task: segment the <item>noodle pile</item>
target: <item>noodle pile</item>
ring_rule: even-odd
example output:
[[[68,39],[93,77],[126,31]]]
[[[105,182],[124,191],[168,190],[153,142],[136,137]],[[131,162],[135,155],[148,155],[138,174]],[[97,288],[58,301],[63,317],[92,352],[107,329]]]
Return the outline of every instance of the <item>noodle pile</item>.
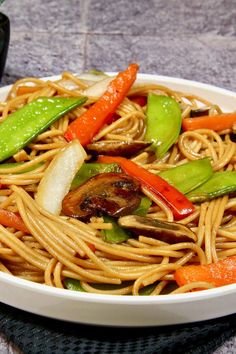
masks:
[[[0,168],[0,182],[3,186],[0,190],[0,208],[19,213],[29,232],[25,233],[8,227],[0,226],[0,270],[21,278],[59,288],[64,288],[64,278],[80,279],[81,286],[88,292],[123,295],[128,294],[139,295],[142,288],[154,284],[151,295],[182,293],[198,288],[207,289],[214,287],[211,283],[197,282],[177,288],[172,273],[183,264],[208,264],[231,255],[236,255],[236,197],[225,196],[195,205],[194,213],[182,220],[197,236],[197,243],[189,242],[170,244],[142,235],[137,238],[132,238],[121,244],[110,244],[103,240],[101,230],[110,227],[101,217],[93,217],[88,224],[63,216],[55,216],[42,209],[34,200],[38,185],[51,160],[68,143],[63,136],[70,122],[86,110],[88,105],[97,100],[90,97],[85,106],[77,108],[56,122],[24,149],[14,155],[14,161],[25,163],[13,168]],[[231,141],[229,131],[216,132],[202,128],[202,130],[183,132],[176,143],[161,160],[157,160],[151,149],[147,149],[132,160],[154,173],[181,165],[187,162],[209,156],[214,171],[236,171],[236,154],[235,143]],[[196,96],[173,91],[168,88],[154,84],[141,84],[133,87],[116,112],[119,117],[116,121],[102,129],[93,140],[142,140],[145,133],[145,109],[130,99],[133,95],[146,95],[150,92],[171,96],[180,104],[183,118],[188,116],[191,109],[204,105],[210,106],[210,114],[221,113],[220,108]],[[17,81],[13,86],[5,102],[0,103],[1,122],[11,113],[40,96],[69,96],[80,97],[88,86],[87,82],[66,71],[60,80],[52,82],[33,78],[28,78]],[[154,202],[147,213],[149,217],[173,222],[173,214],[167,206],[143,188],[143,192]],[[17,89],[23,85],[34,85],[34,92],[17,96]],[[116,287],[100,289],[98,283],[118,285]],[[68,82],[72,82],[74,86],[73,90],[66,88]],[[89,242],[95,246],[96,252],[90,249]],[[28,172],[18,173],[27,169]],[[28,169],[37,165],[35,169]]]

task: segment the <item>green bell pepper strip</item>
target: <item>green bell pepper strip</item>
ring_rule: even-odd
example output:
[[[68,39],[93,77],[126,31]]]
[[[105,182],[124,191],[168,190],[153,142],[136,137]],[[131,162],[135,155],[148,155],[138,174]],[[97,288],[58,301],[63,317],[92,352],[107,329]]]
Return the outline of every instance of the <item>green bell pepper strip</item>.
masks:
[[[109,164],[95,163],[84,163],[79,170],[73,180],[71,185],[71,189],[75,189],[90,178],[100,173],[115,172],[119,173],[120,171],[121,173],[121,169],[118,164],[114,163]]]
[[[101,231],[102,234],[105,241],[109,243],[114,243],[118,244],[127,241],[132,235],[130,231],[126,230],[119,226],[115,219],[109,216],[103,216],[104,222],[107,223],[111,223],[112,225],[112,229],[105,229]]]
[[[151,93],[148,95],[147,106],[147,126],[145,136],[145,140],[153,143],[152,146],[156,153],[157,157],[162,157],[176,141],[179,135],[181,128],[181,124],[182,120],[181,115],[181,111],[179,105],[173,98],[166,96]]]
[[[184,194],[189,192],[201,185],[212,177],[213,171],[210,161],[210,159],[206,158],[202,158],[204,159],[195,160],[176,167],[170,169],[159,173],[159,177],[160,176]]]
[[[188,192],[187,197],[193,202],[201,202],[213,199],[221,196],[227,194],[232,193],[236,191],[236,172],[234,171],[225,171],[221,172],[215,172],[211,178],[203,184],[189,193]]]
[[[31,141],[44,131],[54,122],[62,116],[78,106],[83,104],[87,98],[85,97],[76,98],[58,97],[40,97],[24,106],[11,114],[0,124],[0,162],[10,157],[23,148]]]

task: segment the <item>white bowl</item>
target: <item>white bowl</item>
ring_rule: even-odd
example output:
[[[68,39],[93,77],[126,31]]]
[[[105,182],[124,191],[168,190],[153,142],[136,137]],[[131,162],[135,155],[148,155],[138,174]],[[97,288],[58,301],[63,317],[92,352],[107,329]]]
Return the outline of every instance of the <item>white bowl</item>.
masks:
[[[33,313],[57,319],[80,323],[101,325],[118,326],[158,326],[193,322],[216,318],[234,313],[236,306],[236,284],[226,286],[218,288],[185,294],[152,296],[131,296],[99,295],[54,288],[14,277],[4,273],[0,272],[0,301],[11,306]],[[138,77],[140,81],[160,83],[176,90],[193,93],[219,105],[225,111],[232,111],[236,110],[236,93],[209,85],[182,79],[152,75],[139,74]],[[4,98],[9,89],[9,86],[0,89],[0,101]],[[52,81],[59,77],[51,77]]]

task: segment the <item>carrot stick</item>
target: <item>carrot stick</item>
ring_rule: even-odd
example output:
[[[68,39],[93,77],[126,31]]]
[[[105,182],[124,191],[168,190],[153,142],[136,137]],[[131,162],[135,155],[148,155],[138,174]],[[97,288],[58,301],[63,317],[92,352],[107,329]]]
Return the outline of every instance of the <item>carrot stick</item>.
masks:
[[[123,72],[119,73],[114,80],[112,80],[103,96],[95,103],[84,113],[72,122],[69,126],[65,134],[66,139],[69,141],[77,138],[83,146],[86,146],[107,121],[107,120],[120,104],[123,100],[127,94],[135,80],[137,74],[138,68],[138,64],[130,64],[128,68]]]
[[[0,209],[0,224],[7,227],[12,227],[23,232],[28,232],[28,230],[24,223],[22,219],[19,215],[15,213],[4,209]]]
[[[39,87],[37,86],[19,86],[17,89],[17,96],[24,95],[24,94],[28,94],[36,92],[38,89],[39,91]]]
[[[236,283],[236,256],[231,256],[217,262],[218,263],[213,263],[205,265],[193,265],[185,266],[178,268],[175,272],[174,276],[175,280],[179,286],[182,286],[194,282],[202,281],[207,282],[213,283],[215,287],[219,287],[225,285]]]
[[[219,114],[212,116],[204,116],[193,118],[187,118],[183,119],[182,123],[182,127],[184,131],[187,131],[201,129],[210,129],[215,131],[219,131],[227,129],[231,129],[236,122],[236,114],[235,112],[233,113],[229,113]]]

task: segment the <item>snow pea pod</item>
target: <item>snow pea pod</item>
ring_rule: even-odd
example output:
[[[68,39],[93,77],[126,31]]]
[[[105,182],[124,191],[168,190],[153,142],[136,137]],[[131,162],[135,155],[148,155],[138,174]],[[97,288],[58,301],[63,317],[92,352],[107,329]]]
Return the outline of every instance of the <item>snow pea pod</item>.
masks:
[[[107,223],[111,223],[112,225],[112,229],[107,229],[101,231],[103,235],[105,241],[111,243],[121,243],[127,240],[131,237],[132,237],[132,233],[129,231],[123,228],[119,225],[115,219],[109,216],[103,216],[105,222]],[[141,196],[141,200],[140,204],[137,209],[133,211],[133,214],[137,215],[144,216],[146,215],[152,203],[147,197],[143,196],[142,198]]]
[[[126,241],[133,235],[127,230],[126,230],[119,226],[115,219],[109,216],[103,216],[104,220],[106,223],[110,223],[112,224],[112,228],[110,229],[105,229],[101,231],[105,241],[109,243],[121,243]]]
[[[145,137],[145,140],[152,142],[152,146],[156,153],[157,157],[162,157],[176,141],[179,135],[181,128],[181,111],[178,103],[172,98],[167,96],[151,93],[148,95],[147,108],[147,125]]]
[[[137,209],[133,212],[134,215],[145,216],[146,216],[147,213],[149,208],[151,207],[152,203],[152,201],[148,198],[144,196],[142,196],[141,199],[140,204]]]
[[[128,281],[126,281],[119,284],[108,284],[100,283],[102,284],[96,283],[91,283],[90,285],[94,287],[94,288],[102,291],[117,290],[121,289],[128,286],[132,285],[132,282]],[[64,283],[66,289],[74,291],[86,292],[86,291],[82,286],[80,280],[78,280],[70,278],[65,278]],[[140,295],[144,296],[146,295],[150,295],[157,285],[158,284],[154,283],[144,287],[140,289],[139,294]]]
[[[83,164],[77,173],[73,180],[71,185],[71,189],[75,189],[90,178],[100,173],[116,172],[117,173],[121,172],[121,170],[118,164],[114,163],[109,164],[97,163],[83,163]]]
[[[0,124],[0,161],[3,161],[13,155],[25,146],[58,119],[65,114],[76,107],[83,104],[86,100],[86,97],[75,98],[59,97],[40,97],[24,106],[11,114]]]
[[[213,172],[209,158],[202,158],[204,159],[195,160],[184,164],[159,173],[159,177],[160,176],[184,194],[189,192],[201,185],[209,179],[210,179],[213,174]]]
[[[12,163],[6,163],[0,164],[0,171],[1,169],[5,169],[14,168],[20,166],[24,164],[24,162],[16,162]],[[14,172],[14,174],[20,174],[30,172],[38,168],[44,164],[42,162],[27,168],[19,172]]]
[[[234,171],[225,171],[221,172],[215,172],[211,178],[203,184],[186,195],[193,202],[201,202],[215,198],[219,197],[226,194],[232,193],[236,191],[236,172]]]

